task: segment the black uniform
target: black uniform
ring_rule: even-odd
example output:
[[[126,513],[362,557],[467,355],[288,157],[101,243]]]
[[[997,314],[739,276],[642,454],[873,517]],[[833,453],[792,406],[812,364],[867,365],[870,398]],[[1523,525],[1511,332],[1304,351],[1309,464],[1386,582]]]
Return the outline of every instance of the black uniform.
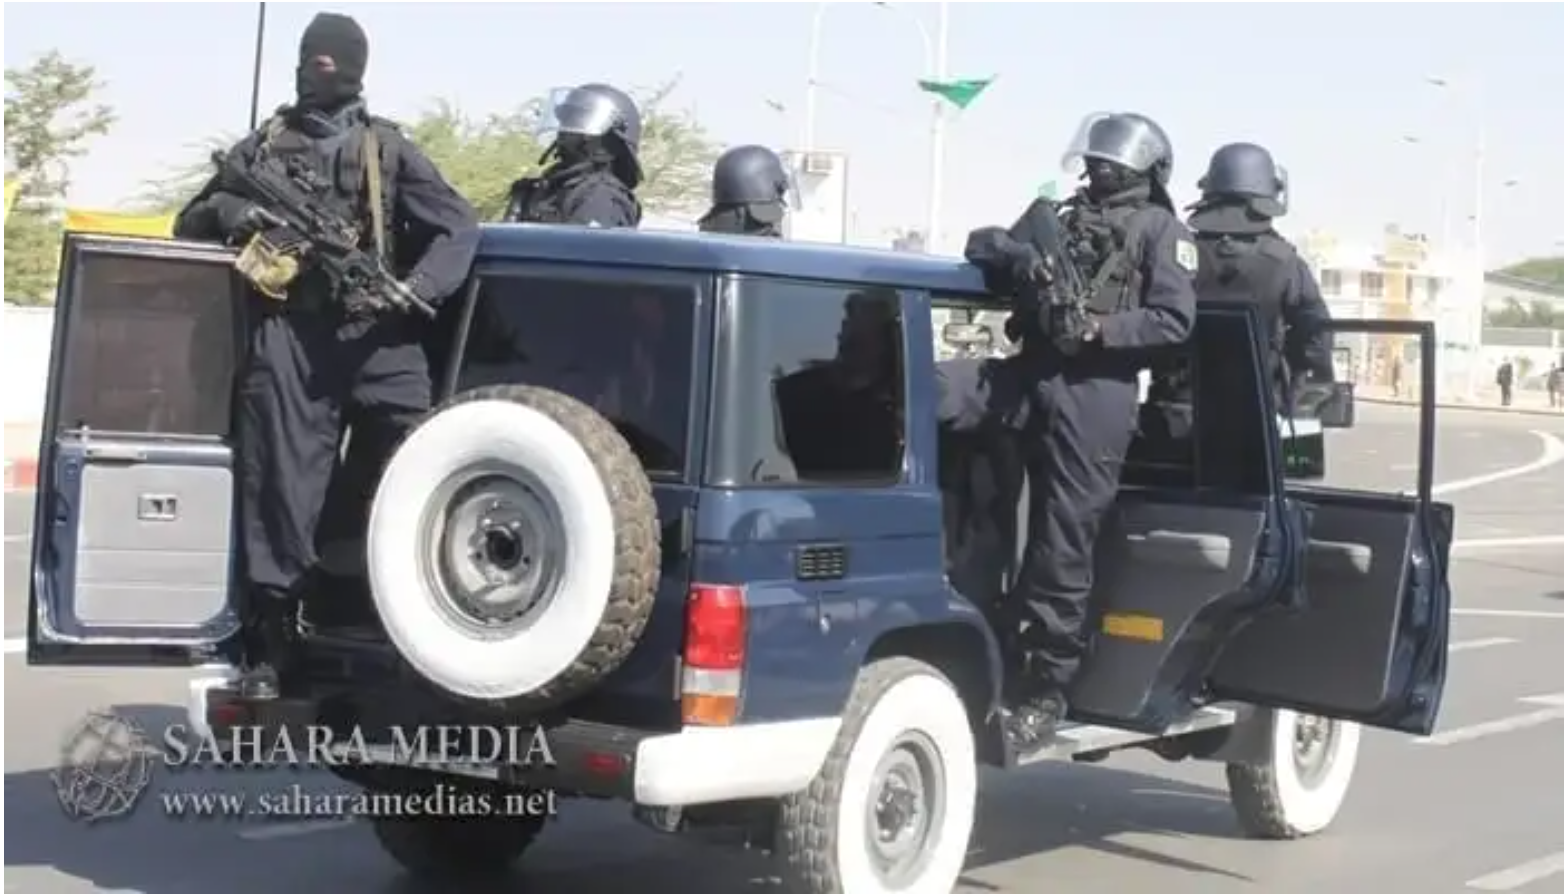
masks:
[[[1084,650],[1084,624],[1093,578],[1093,553],[1102,519],[1116,498],[1122,464],[1137,424],[1138,376],[1154,350],[1187,340],[1197,312],[1192,283],[1198,256],[1187,231],[1171,210],[1164,188],[1170,165],[1170,145],[1157,125],[1139,115],[1119,115],[1101,119],[1098,129],[1088,127],[1089,143],[1075,154],[1085,159],[1090,183],[1067,202],[1062,219],[1068,236],[1086,252],[1077,261],[1086,281],[1099,287],[1088,299],[1091,315],[1078,350],[1064,352],[1057,334],[1041,330],[1038,314],[1016,315],[1008,330],[1022,339],[1020,354],[1005,363],[1029,399],[1018,422],[1025,434],[1024,456],[1030,478],[1029,533],[1023,566],[1007,603],[1013,614],[1004,621],[1003,637],[1014,640],[1026,671],[1015,681],[1008,730],[1017,747],[1035,746],[1066,712],[1066,697]],[[990,286],[1014,293],[1023,288],[1017,268],[986,270]],[[950,408],[983,407],[995,400],[946,395]],[[1027,213],[1011,232],[1026,232]]]
[[[1332,333],[1326,326],[1332,318],[1310,269],[1289,242],[1274,231],[1273,220],[1287,212],[1287,176],[1263,147],[1243,143],[1224,146],[1215,153],[1199,186],[1205,193],[1188,223],[1195,232],[1201,258],[1197,289],[1199,301],[1224,301],[1252,303],[1258,310],[1264,342],[1260,347],[1276,384],[1276,402],[1288,414],[1294,385],[1302,381],[1328,383],[1333,379]]]
[[[348,319],[339,296],[320,272],[307,268],[280,302],[253,295],[247,359],[241,374],[238,419],[242,545],[249,584],[247,655],[255,663],[248,681],[260,695],[277,683],[269,664],[281,660],[290,638],[292,604],[303,578],[316,562],[315,536],[345,424],[390,432],[383,438],[388,447],[431,406],[431,389],[420,320],[387,311],[368,320]],[[309,25],[301,41],[298,104],[281,110],[265,127],[243,139],[232,151],[248,162],[262,154],[298,157],[334,187],[331,197],[341,213],[362,223],[362,248],[375,248],[374,220],[383,221],[395,270],[415,296],[437,305],[465,281],[478,243],[475,210],[445,182],[432,163],[389,122],[370,116],[358,98],[368,50],[364,32],[348,17],[321,13]],[[255,206],[214,177],[178,216],[174,230],[178,237],[242,242],[260,215]],[[370,208],[367,138],[378,143],[382,212]]]
[[[781,238],[786,198],[792,191],[791,180],[779,156],[764,146],[746,145],[729,149],[716,160],[712,186],[712,207],[699,221],[699,230],[706,232]]]
[[[516,181],[502,221],[578,225],[611,228],[636,228],[643,213],[634,193],[644,177],[638,157],[642,123],[635,102],[622,91],[604,84],[589,84],[570,89],[552,111],[559,133],[544,157],[551,163],[541,174]]]

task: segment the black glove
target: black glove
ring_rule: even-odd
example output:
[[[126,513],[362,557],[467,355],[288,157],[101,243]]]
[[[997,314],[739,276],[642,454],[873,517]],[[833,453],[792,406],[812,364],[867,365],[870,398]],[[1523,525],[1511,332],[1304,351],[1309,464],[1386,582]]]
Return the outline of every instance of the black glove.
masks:
[[[223,194],[215,209],[218,223],[231,242],[240,242],[257,232],[282,225],[282,221],[264,208],[242,197]]]

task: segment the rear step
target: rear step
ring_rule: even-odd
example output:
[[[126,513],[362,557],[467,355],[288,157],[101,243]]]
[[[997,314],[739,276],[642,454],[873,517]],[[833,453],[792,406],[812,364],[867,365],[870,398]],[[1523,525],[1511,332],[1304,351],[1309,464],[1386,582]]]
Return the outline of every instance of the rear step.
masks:
[[[1237,721],[1238,712],[1235,707],[1224,705],[1210,705],[1199,708],[1187,719],[1171,726],[1157,736],[1113,727],[1071,723],[1064,724],[1057,729],[1054,738],[1043,747],[1017,756],[1017,766],[1025,766],[1049,760],[1092,759],[1097,754],[1188,734],[1231,726]]]

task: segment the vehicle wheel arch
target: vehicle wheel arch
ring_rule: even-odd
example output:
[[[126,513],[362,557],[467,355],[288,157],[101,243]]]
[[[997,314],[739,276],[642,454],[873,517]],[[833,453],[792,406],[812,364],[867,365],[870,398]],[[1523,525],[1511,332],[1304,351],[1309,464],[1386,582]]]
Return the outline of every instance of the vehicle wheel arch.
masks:
[[[872,640],[861,661],[862,667],[883,659],[898,656],[911,658],[924,662],[941,671],[953,683],[964,703],[977,737],[977,751],[983,755],[987,753],[983,736],[992,714],[1000,702],[1002,682],[1002,661],[995,640],[988,628],[982,628],[966,620],[954,619],[938,623],[914,624],[883,630]]]

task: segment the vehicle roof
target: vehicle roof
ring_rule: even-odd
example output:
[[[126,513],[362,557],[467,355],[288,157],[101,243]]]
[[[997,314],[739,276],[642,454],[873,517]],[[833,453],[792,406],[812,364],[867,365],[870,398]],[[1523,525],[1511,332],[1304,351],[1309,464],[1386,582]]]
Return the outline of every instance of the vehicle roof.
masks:
[[[961,259],[830,244],[700,233],[527,224],[484,224],[479,250],[479,262],[518,261],[569,262],[600,265],[733,273],[829,281],[868,286],[886,286],[989,297],[978,270]]]

